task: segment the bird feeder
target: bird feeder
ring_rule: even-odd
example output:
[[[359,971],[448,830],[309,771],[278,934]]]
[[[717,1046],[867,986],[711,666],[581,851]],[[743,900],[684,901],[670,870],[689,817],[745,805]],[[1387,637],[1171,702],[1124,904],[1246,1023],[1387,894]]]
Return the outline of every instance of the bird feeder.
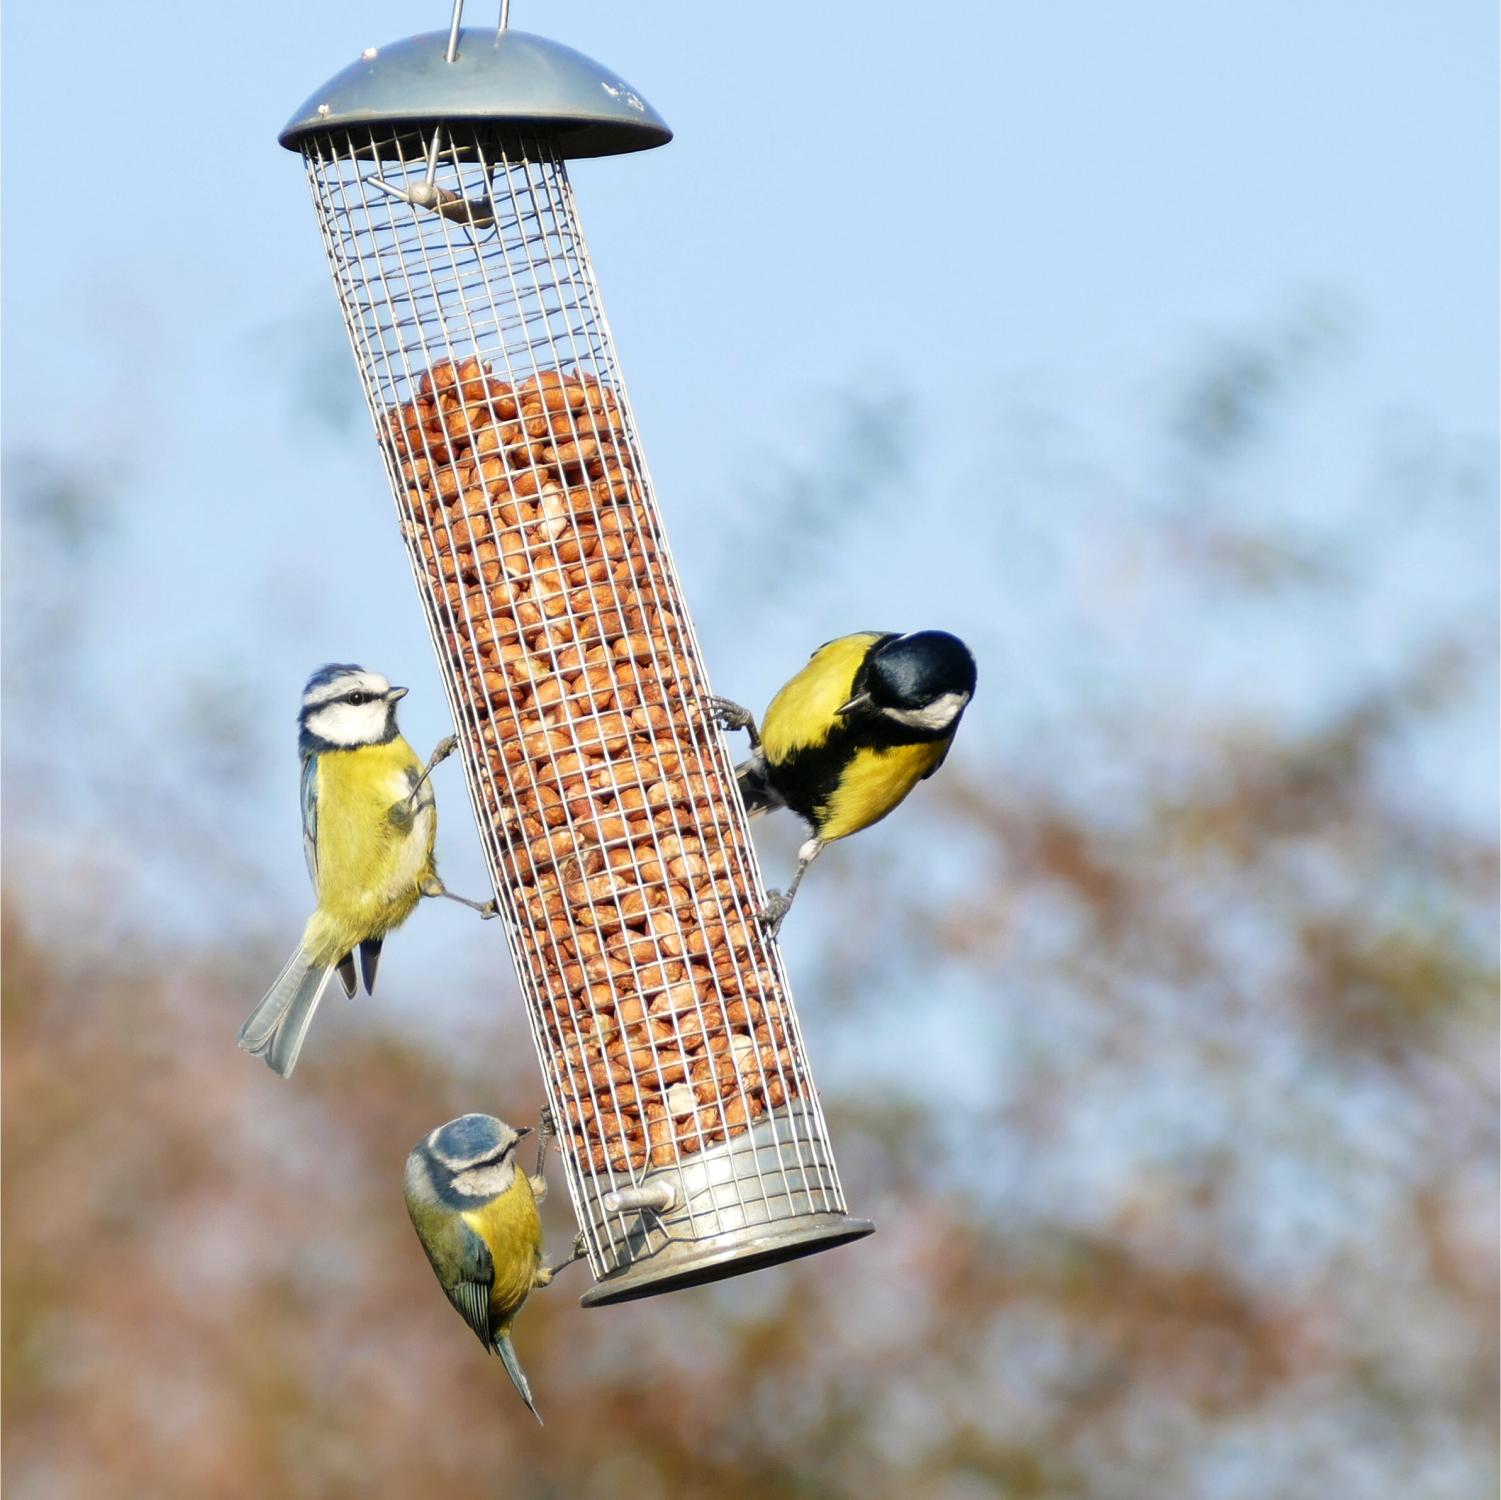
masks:
[[[560,1139],[567,1184],[596,1281],[584,1305],[621,1301],[736,1274],[862,1237],[872,1225],[848,1216],[784,970],[757,917],[765,896],[724,739],[705,710],[706,671],[671,556],[576,211],[565,161],[659,147],[672,132],[633,87],[589,58],[542,37],[508,29],[461,29],[461,0],[447,29],[366,51],[300,108],[279,139],[304,158],[322,235],[455,723],[460,753]]]

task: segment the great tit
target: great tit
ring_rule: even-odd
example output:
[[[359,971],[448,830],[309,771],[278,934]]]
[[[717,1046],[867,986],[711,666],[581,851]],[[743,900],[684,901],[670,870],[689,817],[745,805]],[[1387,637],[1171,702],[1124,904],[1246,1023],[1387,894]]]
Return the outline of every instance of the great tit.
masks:
[[[496,904],[473,902],[445,890],[433,859],[437,814],[428,774],[457,747],[451,735],[438,744],[425,767],[396,727],[396,705],[408,690],[354,664],[329,664],[312,673],[304,690],[300,709],[301,799],[305,854],[318,904],[291,959],[240,1029],[237,1043],[286,1078],[291,1074],[317,1006],[335,970],[350,997],[356,992],[355,951],[367,994],[371,993],[384,936],[405,921],[421,897],[448,897],[491,917]]]
[[[860,632],[820,645],[805,667],[774,696],[759,729],[748,710],[724,698],[708,698],[709,710],[723,728],[749,731],[753,755],[736,768],[740,794],[751,815],[782,807],[793,809],[811,826],[813,836],[800,847],[796,872],[785,892],[771,891],[761,918],[771,936],[778,931],[807,868],[829,841],[844,838],[882,819],[942,764],[977,683],[976,665],[970,650],[954,636],[937,630],[903,634]]]
[[[542,1262],[542,1229],[536,1205],[546,1196],[545,1155],[553,1127],[544,1113],[536,1174],[530,1177],[516,1165],[516,1148],[531,1127],[516,1129],[495,1117],[468,1113],[432,1131],[408,1155],[404,1178],[405,1203],[421,1244],[448,1299],[488,1349],[497,1354],[526,1406],[541,1420],[510,1337],[514,1321],[532,1290],[548,1286],[557,1272],[583,1255],[583,1235],[577,1236],[570,1258],[550,1268]]]

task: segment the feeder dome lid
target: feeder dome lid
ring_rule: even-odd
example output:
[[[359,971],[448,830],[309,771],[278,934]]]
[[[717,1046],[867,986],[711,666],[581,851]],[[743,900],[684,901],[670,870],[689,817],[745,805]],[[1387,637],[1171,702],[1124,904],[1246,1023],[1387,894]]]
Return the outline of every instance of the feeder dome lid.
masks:
[[[284,148],[300,151],[311,138],[343,129],[391,124],[418,127],[464,121],[490,127],[497,134],[556,134],[561,156],[580,159],[649,149],[670,141],[673,132],[651,106],[622,78],[579,52],[544,37],[511,29],[467,28],[460,31],[455,61],[447,62],[448,30],[423,33],[366,53],[320,88],[300,107],[278,137]]]

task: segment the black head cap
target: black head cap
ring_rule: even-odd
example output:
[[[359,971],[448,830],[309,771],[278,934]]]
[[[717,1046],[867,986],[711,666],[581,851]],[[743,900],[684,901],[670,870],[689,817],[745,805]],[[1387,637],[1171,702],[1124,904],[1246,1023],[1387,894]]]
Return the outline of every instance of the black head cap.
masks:
[[[910,709],[926,707],[949,693],[973,697],[977,679],[976,664],[968,648],[956,637],[943,631],[919,631],[896,637],[872,653],[868,670],[868,692],[878,706]]]

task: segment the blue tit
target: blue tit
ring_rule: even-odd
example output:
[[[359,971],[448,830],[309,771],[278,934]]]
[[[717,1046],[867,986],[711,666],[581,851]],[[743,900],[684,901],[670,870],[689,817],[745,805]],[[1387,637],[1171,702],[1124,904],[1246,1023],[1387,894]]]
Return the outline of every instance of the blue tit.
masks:
[[[434,863],[436,811],[428,774],[457,747],[452,736],[442,740],[425,767],[396,727],[396,705],[408,690],[356,665],[330,664],[314,672],[304,688],[300,711],[301,797],[305,855],[318,900],[295,954],[240,1029],[237,1043],[286,1078],[292,1073],[317,1005],[336,970],[349,996],[356,992],[355,952],[367,992],[371,992],[384,937],[408,917],[421,897],[445,896],[492,917],[496,905],[472,902],[445,890]]]
[[[543,1166],[552,1123],[544,1114],[536,1173],[529,1177],[516,1163],[517,1146],[531,1127],[517,1129],[494,1117],[468,1113],[434,1130],[410,1151],[404,1171],[404,1197],[414,1228],[445,1295],[486,1347],[498,1355],[525,1405],[541,1420],[510,1336],[516,1317],[532,1291],[549,1285],[557,1271],[583,1256],[583,1235],[577,1236],[571,1257],[553,1267],[543,1265],[542,1229],[536,1205],[547,1195]]]
[[[737,768],[738,788],[750,814],[787,806],[808,822],[813,835],[800,847],[796,872],[785,892],[771,891],[761,920],[775,936],[809,865],[827,843],[851,835],[884,818],[943,763],[977,682],[976,663],[965,643],[940,630],[902,634],[860,632],[825,643],[773,699],[758,730],[751,713],[721,697],[708,699],[709,709],[723,728],[749,730],[753,754]]]

